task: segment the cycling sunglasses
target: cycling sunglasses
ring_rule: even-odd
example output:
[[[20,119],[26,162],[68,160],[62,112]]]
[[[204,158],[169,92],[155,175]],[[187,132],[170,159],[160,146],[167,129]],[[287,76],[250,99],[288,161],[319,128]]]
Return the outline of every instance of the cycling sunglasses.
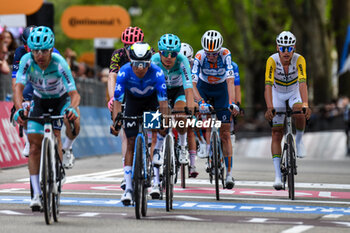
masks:
[[[294,51],[294,47],[292,46],[280,46],[279,49],[283,54],[287,49],[287,52],[291,52]]]
[[[139,61],[131,60],[131,64],[134,68],[135,67],[143,69],[146,68],[150,66],[151,61]]]
[[[41,49],[37,50],[31,50],[31,51],[34,55],[38,55],[40,53],[44,55],[47,55],[49,53],[50,49]]]
[[[171,57],[172,58],[173,58],[177,57],[178,53],[179,52],[169,51],[160,51],[161,55],[165,57],[168,57],[170,53]]]
[[[206,56],[213,56],[214,57],[218,56],[219,52],[207,52],[205,51]]]

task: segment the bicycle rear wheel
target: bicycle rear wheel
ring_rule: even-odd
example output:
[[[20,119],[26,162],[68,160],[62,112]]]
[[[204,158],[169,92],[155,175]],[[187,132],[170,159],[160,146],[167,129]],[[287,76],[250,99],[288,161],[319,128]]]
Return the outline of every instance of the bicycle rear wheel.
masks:
[[[136,158],[135,164],[133,182],[134,180],[134,194],[135,214],[137,219],[140,219],[141,215],[142,201],[144,182],[143,183],[144,180],[142,176],[143,172],[142,173],[143,165],[142,157],[143,153],[143,148],[142,139],[141,137],[137,137]]]
[[[142,202],[141,213],[144,218],[147,214],[147,210],[148,194],[148,187],[151,187],[152,168],[151,164],[150,160],[151,161],[147,146],[145,151],[146,155],[146,168],[147,178],[148,179],[144,180],[144,183],[142,195]]]
[[[45,221],[47,225],[51,224],[52,220],[51,218],[52,214],[52,178],[51,180],[52,175],[50,151],[50,146],[49,139],[44,137],[43,141],[42,156],[41,155],[42,163],[42,168],[41,179],[42,183],[41,183],[43,202],[43,207],[45,219]]]
[[[220,193],[219,186],[219,175],[220,177],[219,170],[219,158],[218,141],[218,134],[215,132],[213,132],[212,141],[212,153],[213,159],[212,159],[214,171],[215,181],[216,199],[219,200],[220,198],[220,196],[219,191]]]
[[[288,184],[289,198],[292,200],[296,199],[295,198],[295,185],[294,181],[295,163],[295,157],[294,144],[293,137],[290,135],[288,135],[287,139],[288,147],[287,151],[288,169]]]

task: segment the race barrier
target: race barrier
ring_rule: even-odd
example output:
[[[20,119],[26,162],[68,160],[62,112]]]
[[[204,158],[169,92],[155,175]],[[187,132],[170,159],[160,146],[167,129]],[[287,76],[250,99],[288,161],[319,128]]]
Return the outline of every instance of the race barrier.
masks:
[[[92,107],[80,107],[81,117],[81,128],[80,133],[73,145],[73,150],[75,157],[80,158],[80,157],[112,154],[121,153],[121,141],[119,137],[116,137],[110,134],[109,128],[111,123],[110,114],[109,110],[106,108]],[[22,154],[24,143],[24,139],[19,137],[18,125],[14,128],[9,121],[10,111],[12,107],[12,102],[6,102],[2,101],[0,104],[0,168],[14,167],[27,164],[27,159]],[[65,127],[62,128],[62,142],[65,138]]]

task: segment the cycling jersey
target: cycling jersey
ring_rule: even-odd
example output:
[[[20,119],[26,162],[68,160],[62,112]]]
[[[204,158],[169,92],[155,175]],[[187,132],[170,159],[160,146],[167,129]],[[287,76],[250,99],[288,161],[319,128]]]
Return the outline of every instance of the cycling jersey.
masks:
[[[127,53],[125,48],[121,48],[116,50],[115,50],[112,55],[109,69],[110,74],[111,72],[118,73],[118,72],[122,66],[129,62],[129,57],[128,59]]]
[[[161,61],[161,58],[159,53],[157,53],[152,56],[152,62],[158,66],[162,69],[165,76],[165,79],[168,90],[169,89],[181,86],[185,89],[189,88],[193,88],[190,65],[188,60],[184,55],[180,54],[177,55],[175,63],[173,67],[169,70],[166,69],[163,65]]]
[[[134,73],[129,62],[122,67],[118,73],[117,79],[114,96],[114,100],[121,102],[123,102],[125,91],[129,91],[133,95],[136,97],[146,97],[152,95],[155,91],[157,94],[158,101],[167,101],[166,86],[163,71],[156,65],[151,63],[150,67],[143,78],[138,78]]]
[[[194,62],[192,70],[192,75],[193,81],[197,83],[199,79],[207,83],[211,84],[215,84],[222,83],[228,78],[234,78],[234,72],[232,64],[231,55],[230,51],[225,48],[221,48],[216,62],[214,63],[210,63],[207,58],[204,50],[203,49],[197,52]]]
[[[294,53],[289,66],[288,74],[285,73],[283,66],[280,60],[279,53],[276,53],[269,57],[266,64],[265,83],[267,85],[271,85],[275,91],[283,93],[293,92],[291,91],[299,90],[299,83],[306,82],[306,65],[304,57],[298,53]]]
[[[234,73],[234,85],[236,86],[240,86],[240,78],[238,65],[233,61],[232,60],[232,64]]]
[[[34,89],[34,95],[35,95],[43,99],[58,98],[68,92],[76,90],[76,86],[69,67],[67,63],[64,58],[60,55],[56,53],[51,53],[51,60],[49,65],[43,72],[33,59],[32,53],[27,53],[22,57],[20,62],[19,69],[16,76],[16,83],[20,83],[24,85],[28,82],[30,82]]]

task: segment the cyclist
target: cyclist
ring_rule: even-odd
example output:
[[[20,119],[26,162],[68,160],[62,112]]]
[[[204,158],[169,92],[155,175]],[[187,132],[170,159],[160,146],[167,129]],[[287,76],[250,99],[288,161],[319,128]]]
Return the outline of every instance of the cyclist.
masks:
[[[203,49],[197,52],[192,70],[192,75],[200,95],[196,97],[199,107],[200,112],[207,113],[212,106],[205,102],[210,99],[214,100],[213,106],[215,110],[230,107],[234,110],[218,111],[217,116],[222,123],[220,130],[220,136],[222,143],[222,150],[225,158],[226,170],[226,179],[225,185],[227,189],[232,189],[234,185],[234,180],[231,173],[232,163],[232,147],[230,137],[230,120],[231,114],[237,115],[239,111],[239,107],[235,104],[234,73],[231,61],[231,54],[229,50],[222,47],[223,39],[220,33],[214,30],[207,30],[202,37],[201,42]],[[209,151],[209,139],[207,136],[207,151]]]
[[[63,164],[65,168],[72,168],[74,164],[74,156],[72,152],[72,145],[75,139],[79,133],[80,127],[80,122],[79,124],[80,117],[74,121],[75,131],[76,135],[72,135],[70,123],[65,118],[64,122],[66,126],[66,138],[63,144]],[[23,43],[23,45],[17,48],[15,52],[14,57],[12,76],[12,88],[14,94],[16,79],[16,75],[18,71],[21,58],[27,53],[31,51],[27,44],[27,40],[30,33],[36,26],[32,25],[25,28],[20,38]],[[24,88],[23,93],[23,101],[22,105],[23,109],[29,110],[30,103],[32,99],[33,95],[33,88],[31,83],[27,82]],[[29,156],[29,150],[30,146],[27,135],[26,128],[27,128],[25,124],[23,134],[25,141],[25,146],[23,151],[23,155],[27,157]],[[59,51],[55,48],[53,48],[53,52],[59,54]],[[79,109],[78,113],[79,115]]]
[[[233,61],[232,60],[232,64],[234,73],[235,80],[234,78],[235,99],[236,106],[237,105],[240,109],[240,115],[243,115],[244,113],[243,109],[241,106],[241,95],[240,80],[239,69],[237,64]],[[234,125],[236,124],[236,119],[234,116],[234,118],[231,122],[231,128],[230,130],[231,134],[232,152],[233,154],[236,139],[235,134],[235,129]]]
[[[302,140],[305,127],[305,118],[309,119],[311,112],[308,106],[308,95],[306,79],[306,64],[303,56],[295,52],[296,46],[296,38],[290,31],[282,31],[276,38],[276,46],[277,52],[269,57],[266,64],[265,83],[265,98],[267,109],[265,116],[268,121],[272,121],[272,140],[271,147],[272,155],[275,171],[275,180],[273,186],[276,190],[280,190],[282,186],[280,166],[281,154],[281,142],[283,134],[284,115],[275,115],[273,109],[279,112],[281,111],[285,111],[285,101],[289,100],[289,106],[295,111],[301,111],[303,107],[307,109],[305,116],[301,114],[292,115],[296,120],[296,153],[297,157],[301,158],[305,157],[305,149]]]
[[[159,66],[163,70],[165,77],[167,88],[167,94],[169,103],[172,109],[176,111],[183,111],[186,106],[190,109],[194,109],[193,84],[192,86],[191,72],[189,63],[186,57],[178,53],[180,52],[181,44],[179,37],[173,34],[163,34],[158,41],[158,46],[159,52],[152,56],[152,62]],[[176,129],[178,133],[180,147],[179,162],[183,164],[188,164],[188,154],[186,137],[187,139],[187,128],[177,125]],[[153,163],[156,165],[162,165],[163,155],[160,154],[160,150],[163,144],[164,137],[158,134],[157,137],[157,142],[153,154]],[[155,176],[151,192],[150,193],[153,198],[159,197],[160,190],[159,189],[159,176],[158,167],[154,165],[155,173],[154,171]],[[182,116],[175,115],[175,121],[185,121],[186,119]],[[194,167],[193,167],[191,171],[196,172]],[[195,147],[195,143],[192,147]]]
[[[116,82],[117,74],[121,67],[131,61],[128,54],[129,52],[128,48],[133,44],[137,42],[142,42],[144,38],[144,33],[140,28],[136,27],[127,27],[123,32],[121,36],[121,40],[125,47],[115,50],[112,55],[109,69],[108,84],[108,94],[110,99],[108,103],[108,108],[112,113],[113,108],[114,94]],[[120,136],[122,139],[122,152],[123,158],[125,157],[127,140],[123,130]],[[125,180],[122,180],[121,188],[125,190]]]
[[[77,110],[80,100],[80,96],[76,89],[75,83],[68,65],[63,57],[56,53],[52,53],[55,39],[54,35],[50,28],[44,26],[40,26],[33,29],[28,38],[27,42],[31,52],[24,55],[21,59],[19,69],[16,76],[16,82],[14,96],[15,105],[17,110],[14,117],[17,122],[22,125],[25,123],[21,116],[21,112],[32,117],[36,117],[40,116],[44,113],[50,113],[54,115],[62,115],[66,113],[66,117],[71,121],[75,120],[78,116]],[[41,207],[41,193],[39,181],[39,170],[40,164],[41,144],[43,137],[43,121],[30,120],[28,123],[28,137],[30,144],[30,150],[28,163],[31,183],[33,188],[33,197],[30,203],[30,207]],[[29,112],[22,108],[23,90],[27,82],[31,83],[34,89],[33,98]],[[61,120],[54,123],[54,133],[57,139],[59,155],[62,162],[62,158],[60,130],[62,125]]]
[[[121,105],[125,99],[125,105],[124,114],[127,116],[142,116],[144,111],[155,111],[159,105],[162,114],[167,114],[168,104],[167,99],[166,86],[163,71],[157,66],[151,62],[152,53],[149,44],[142,42],[137,42],[130,47],[129,51],[130,63],[125,64],[118,73],[114,97],[115,100],[113,104],[113,119],[115,124],[117,114],[122,112]],[[130,205],[132,198],[132,184],[131,175],[135,141],[138,130],[137,124],[131,120],[124,120],[124,129],[127,139],[127,148],[125,156],[124,169],[124,178],[126,181],[125,191],[121,199],[124,205]],[[117,131],[111,126],[111,131],[114,135],[118,135],[119,131]]]

